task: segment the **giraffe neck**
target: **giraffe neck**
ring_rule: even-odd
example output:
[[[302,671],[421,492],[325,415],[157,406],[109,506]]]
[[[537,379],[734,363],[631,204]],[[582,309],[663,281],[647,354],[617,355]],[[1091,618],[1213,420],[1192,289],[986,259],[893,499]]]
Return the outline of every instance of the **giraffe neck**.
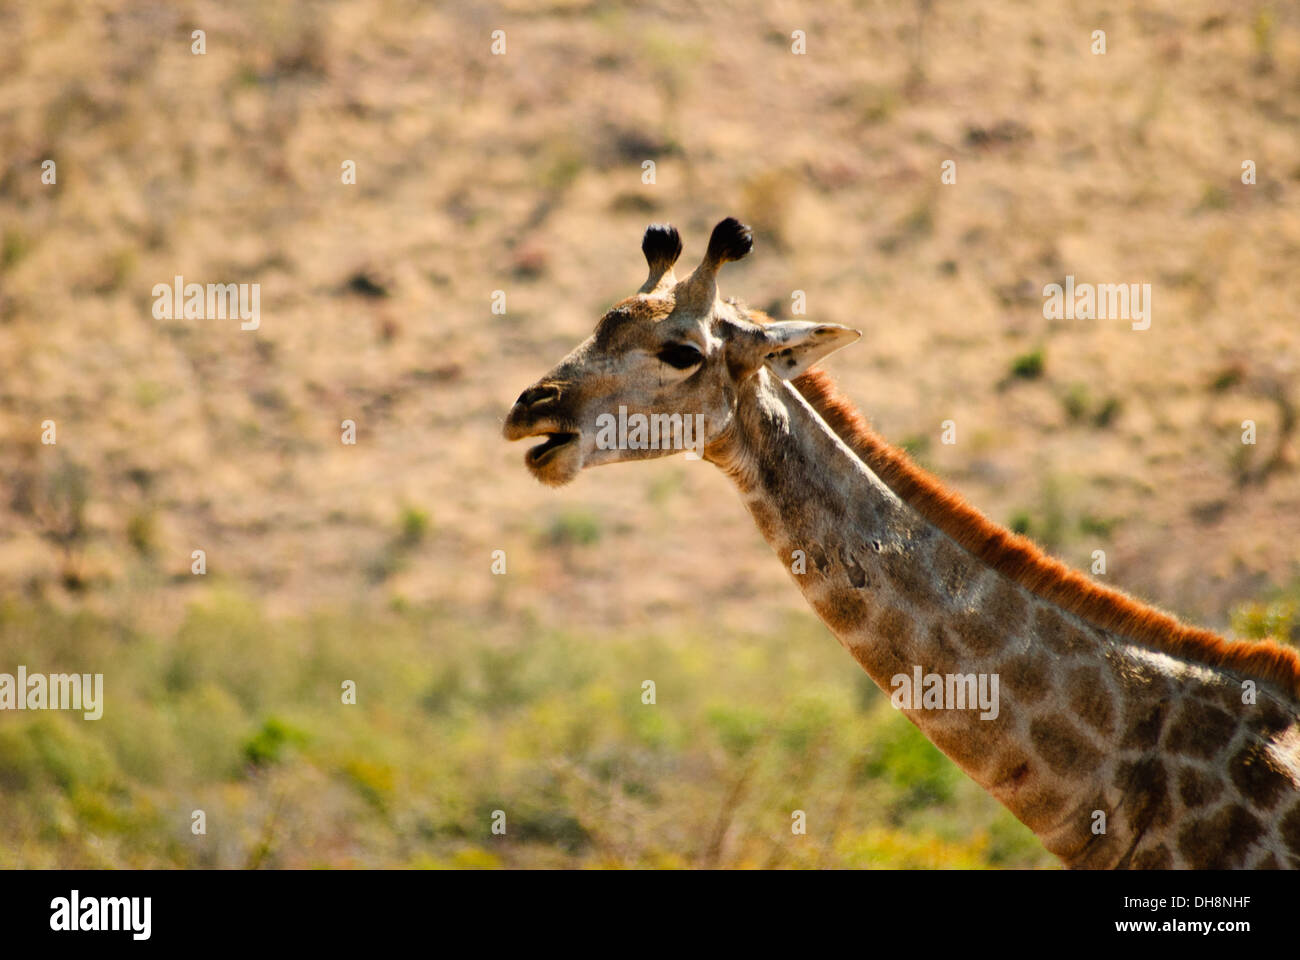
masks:
[[[930,740],[1039,836],[1046,847],[1070,865],[1095,867],[1300,865],[1300,730],[1294,705],[1262,690],[1260,702],[1243,707],[1240,679],[1132,644],[1062,610],[964,550],[892,492],[831,430],[794,387],[761,371],[743,386],[733,421],[705,452],[736,484],[757,525],[818,615],[876,683]],[[1234,771],[1249,770],[1267,782],[1249,804]]]

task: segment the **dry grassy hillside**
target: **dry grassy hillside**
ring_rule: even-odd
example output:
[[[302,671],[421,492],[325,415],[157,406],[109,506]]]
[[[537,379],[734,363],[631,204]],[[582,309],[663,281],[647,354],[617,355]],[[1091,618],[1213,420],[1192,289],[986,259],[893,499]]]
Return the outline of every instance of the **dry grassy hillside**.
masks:
[[[651,220],[678,224],[692,264],[718,218],[734,214],[755,227],[754,255],[725,271],[721,290],[785,317],[800,289],[811,317],[864,329],[863,341],[827,364],[877,426],[984,510],[1079,567],[1104,548],[1109,582],[1210,627],[1291,634],[1300,551],[1296,410],[1300,402],[1300,9],[1279,3],[1167,0],[1139,12],[1100,3],[743,3],[57,2],[0,4],[0,667],[45,653],[120,666],[136,712],[106,733],[0,717],[0,789],[15,796],[0,841],[27,836],[18,863],[477,863],[468,783],[491,805],[545,767],[535,798],[546,855],[482,853],[487,862],[642,862],[723,863],[1043,863],[985,797],[951,784],[827,837],[820,861],[770,851],[733,789],[753,756],[775,796],[789,785],[763,730],[841,731],[809,783],[859,784],[846,770],[885,770],[842,732],[893,723],[804,605],[721,474],[680,457],[592,472],[559,493],[536,485],[498,429],[513,398],[589,332],[602,311],[644,279],[639,235]],[[694,720],[632,739],[685,756],[663,825],[642,808],[618,840],[592,841],[616,796],[591,749],[619,768],[633,762],[609,703],[640,683],[645,658],[690,677]],[[1044,320],[1042,287],[1065,279],[1152,284],[1152,327],[1136,333],[1125,320]],[[153,319],[151,289],[179,274],[188,281],[261,284],[261,324]],[[324,706],[338,682],[311,654],[372,675],[387,714],[342,722]],[[215,792],[246,831],[217,852],[193,853],[183,813]],[[923,821],[939,846],[908,861],[887,831]],[[764,704],[779,721],[715,712],[708,697]],[[217,655],[225,649],[284,673],[262,684]],[[212,756],[175,775],[158,771],[201,741]],[[493,743],[513,757],[481,781],[477,765]],[[984,847],[943,847],[992,822]],[[926,745],[906,744],[906,763],[932,764]],[[707,730],[719,738],[715,752],[687,757]],[[190,575],[192,550],[207,551],[208,576]],[[509,556],[507,577],[488,571],[495,549]],[[341,420],[357,422],[357,445],[340,443]],[[1240,443],[1244,419],[1257,422],[1258,444]],[[57,422],[57,445],[40,443],[45,419]],[[1107,53],[1091,54],[1092,31],[1105,30]],[[57,184],[42,184],[42,161],[56,161]],[[792,31],[806,32],[807,54],[791,53]],[[192,54],[192,30],[206,31],[206,54]],[[492,55],[492,31],[505,30],[506,54]],[[552,719],[556,741],[527,739]],[[436,761],[456,753],[460,781]],[[938,442],[950,418],[959,442]]]

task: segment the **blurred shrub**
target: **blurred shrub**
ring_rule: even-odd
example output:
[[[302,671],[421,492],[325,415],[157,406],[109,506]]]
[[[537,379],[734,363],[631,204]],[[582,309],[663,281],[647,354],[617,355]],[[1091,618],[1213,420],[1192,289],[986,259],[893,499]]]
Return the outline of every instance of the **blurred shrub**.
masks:
[[[275,717],[270,717],[265,720],[260,728],[244,743],[243,752],[245,760],[254,767],[261,767],[280,762],[288,748],[306,743],[308,738],[305,732],[294,727]],[[347,770],[351,774],[351,765]]]

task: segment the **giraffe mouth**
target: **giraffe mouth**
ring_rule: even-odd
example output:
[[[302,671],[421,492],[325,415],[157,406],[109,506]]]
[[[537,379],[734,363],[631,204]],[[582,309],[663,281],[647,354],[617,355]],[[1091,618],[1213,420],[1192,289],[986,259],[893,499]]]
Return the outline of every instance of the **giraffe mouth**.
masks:
[[[547,439],[542,443],[531,448],[527,451],[526,458],[529,464],[534,467],[541,466],[557,451],[578,439],[579,434],[568,432],[556,432],[546,434]]]

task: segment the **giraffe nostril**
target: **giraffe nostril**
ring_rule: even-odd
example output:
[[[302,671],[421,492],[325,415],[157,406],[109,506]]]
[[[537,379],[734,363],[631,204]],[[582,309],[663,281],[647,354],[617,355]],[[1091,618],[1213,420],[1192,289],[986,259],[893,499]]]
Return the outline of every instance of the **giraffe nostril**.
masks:
[[[552,401],[558,398],[559,394],[558,388],[548,385],[542,385],[526,389],[518,398],[517,403],[526,407],[531,407],[545,401]]]

